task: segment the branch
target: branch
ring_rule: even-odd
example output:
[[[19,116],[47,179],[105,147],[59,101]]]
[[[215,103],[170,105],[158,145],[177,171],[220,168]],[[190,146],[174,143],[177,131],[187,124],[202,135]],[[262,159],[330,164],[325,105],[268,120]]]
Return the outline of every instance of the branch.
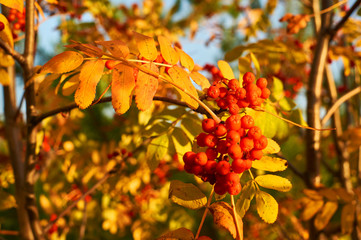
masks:
[[[208,199],[206,207],[202,217],[201,222],[199,226],[196,234],[195,239],[198,239],[200,232],[204,223],[206,217],[209,210],[209,207],[211,203],[213,196],[214,192],[214,188],[212,188],[210,195]]]
[[[25,58],[18,52],[16,51],[12,48],[6,43],[1,39],[0,40],[0,48],[2,48],[5,52],[6,53],[13,57],[19,64],[23,66],[25,62]]]
[[[237,235],[236,239],[239,240],[243,239],[242,235],[240,231],[240,228],[238,218],[238,214],[236,213],[236,209],[235,204],[234,197],[235,196],[231,195],[231,202],[232,212],[235,224]]]
[[[298,170],[293,164],[288,161],[287,163],[289,168],[295,175],[299,177],[304,181],[305,181],[305,174]]]

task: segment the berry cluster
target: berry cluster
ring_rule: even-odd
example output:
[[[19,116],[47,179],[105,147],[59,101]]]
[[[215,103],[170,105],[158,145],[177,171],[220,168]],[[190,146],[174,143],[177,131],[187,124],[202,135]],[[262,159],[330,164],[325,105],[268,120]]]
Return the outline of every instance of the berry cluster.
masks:
[[[220,81],[223,77],[223,76],[220,70],[215,66],[211,64],[206,64],[203,66],[203,70],[207,71],[212,74],[212,79],[215,81]]]
[[[208,97],[215,100],[220,108],[229,110],[230,116],[223,122],[218,123],[213,119],[203,119],[202,124],[203,132],[196,137],[197,146],[206,148],[205,151],[196,153],[191,151],[186,153],[183,157],[185,171],[200,177],[205,181],[215,184],[214,189],[217,194],[222,195],[228,192],[230,195],[236,195],[240,193],[241,189],[239,174],[251,168],[252,161],[261,159],[264,156],[262,150],[266,148],[268,142],[266,137],[262,133],[261,129],[255,125],[254,119],[249,115],[239,115],[240,108],[259,106],[268,97],[270,93],[266,87],[268,81],[264,78],[260,78],[254,85],[255,77],[252,73],[246,73],[243,77],[243,88],[240,87],[238,81],[234,79],[217,81],[208,89]],[[224,83],[226,87],[219,86]]]
[[[18,34],[20,31],[24,32],[25,30],[25,10],[24,8],[23,12],[20,12],[15,9],[10,9],[10,11],[8,15],[7,16],[8,21],[12,24],[12,31],[13,37],[14,39],[18,38]]]

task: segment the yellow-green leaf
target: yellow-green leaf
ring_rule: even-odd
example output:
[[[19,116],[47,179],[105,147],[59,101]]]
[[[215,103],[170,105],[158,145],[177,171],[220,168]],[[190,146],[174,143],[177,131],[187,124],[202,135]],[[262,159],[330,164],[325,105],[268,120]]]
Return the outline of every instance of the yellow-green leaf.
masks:
[[[198,107],[198,102],[189,96],[188,94],[192,95],[193,97],[198,99],[198,94],[196,89],[189,78],[188,73],[186,72],[181,68],[177,66],[174,66],[168,70],[168,72],[171,78],[172,82],[178,86],[180,86],[176,88],[178,92],[179,92],[183,99],[187,104],[187,105],[193,109],[197,109]]]
[[[135,80],[133,72],[133,68],[122,64],[117,64],[113,70],[112,85],[112,104],[114,109],[118,114],[122,114],[126,112],[129,108],[131,104],[132,100],[132,92],[135,86]]]
[[[193,59],[186,53],[181,49],[176,47],[175,48],[175,49],[179,55],[180,59],[181,65],[186,68],[190,71],[192,71],[194,68],[194,64],[195,66]]]
[[[230,232],[234,239],[239,239],[243,239],[243,222],[241,218],[238,215],[236,216],[239,224],[240,235],[242,235],[237,238],[237,233],[235,223],[233,216],[233,212],[232,209],[228,203],[224,202],[214,202],[210,207],[210,211],[213,215],[214,223],[218,226],[225,229]]]
[[[180,228],[166,233],[164,234],[156,240],[194,240],[194,236],[191,230],[184,228]]]
[[[74,93],[78,87],[80,82],[79,79],[79,74],[76,74],[72,76],[64,83],[62,90],[62,93],[64,96],[68,96]]]
[[[23,12],[24,4],[22,0],[0,0],[0,4],[2,4],[10,8],[13,8],[21,12]]]
[[[179,57],[176,51],[172,46],[171,43],[166,37],[162,36],[158,36],[158,40],[160,47],[160,49],[162,56],[166,62],[172,65],[176,65],[179,60]]]
[[[252,168],[272,172],[283,171],[287,168],[288,164],[286,160],[280,158],[267,156],[263,156],[260,160],[256,160],[252,162]]]
[[[236,210],[238,214],[242,219],[250,206],[250,204],[256,192],[256,189],[252,179],[244,185],[241,191],[240,196],[236,203]]]
[[[190,183],[184,183],[180,181],[176,180],[172,180],[170,184],[169,195],[169,199],[170,199],[177,204],[190,209],[197,209],[201,208],[205,206],[207,202],[207,197],[203,194],[199,188]]]
[[[0,211],[6,210],[17,206],[16,201],[14,196],[6,192],[0,190]]]
[[[158,86],[158,79],[142,71],[139,71],[136,83],[135,92],[135,100],[137,104],[137,106],[140,110],[144,111],[150,108],[152,104],[153,100],[153,98],[157,90]],[[158,74],[158,68],[152,63],[148,63],[143,65],[143,67],[148,69]]]
[[[316,216],[314,224],[315,224],[316,229],[320,230],[324,229],[329,222],[332,217],[336,211],[338,207],[338,203],[337,202],[329,201],[323,206],[322,211],[319,212]]]
[[[261,151],[265,154],[274,154],[280,152],[280,147],[277,142],[276,142],[270,138],[268,138],[268,143],[266,148]]]
[[[184,154],[192,149],[191,143],[188,138],[186,134],[179,128],[175,128],[171,136],[173,141],[174,146],[177,154],[178,154],[179,158],[181,159]]]
[[[261,175],[256,177],[255,180],[259,185],[265,188],[271,189],[283,192],[286,192],[291,190],[292,186],[291,182],[287,179],[276,175],[271,175],[267,174],[265,175]]]
[[[146,153],[147,159],[147,163],[151,171],[153,171],[158,167],[160,160],[162,160],[166,153],[167,153],[169,144],[169,139],[167,134],[163,134],[153,139],[152,140],[149,144],[147,150],[147,155]]]
[[[210,83],[208,79],[200,73],[198,72],[192,72],[191,71],[190,76],[197,85],[201,86],[202,89],[207,88],[211,87],[210,86]]]
[[[113,40],[109,41],[96,41],[94,42],[105,47],[113,56],[122,58],[126,58],[129,54],[129,52],[130,52],[128,47],[123,41],[119,40]]]
[[[231,80],[229,79],[235,79],[235,77],[232,69],[229,64],[225,61],[221,60],[218,61],[218,66],[224,78]]]
[[[324,203],[322,200],[318,200],[314,201],[312,200],[307,203],[304,209],[301,214],[301,218],[305,221],[307,221],[309,220],[323,207]]]
[[[85,63],[81,69],[80,73],[79,78],[80,83],[76,91],[75,96],[75,101],[79,108],[84,109],[88,107],[91,104],[95,97],[97,85],[103,73],[104,67],[104,61],[99,59],[97,60],[91,60]]]
[[[153,38],[139,33],[133,32],[133,35],[135,39],[136,43],[136,44],[141,55],[145,58],[150,61],[154,61],[157,58],[158,54],[156,47],[155,42]]]
[[[39,72],[44,73],[59,73],[57,74],[69,72],[75,69],[81,65],[83,61],[83,56],[80,54],[76,52],[72,51],[66,51],[64,52],[59,54],[50,59],[47,63],[46,62]]]
[[[256,194],[256,205],[257,211],[260,217],[267,223],[273,223],[276,221],[278,214],[278,204],[276,200],[269,194],[265,192],[261,191],[257,191]]]
[[[350,203],[344,206],[341,213],[341,226],[342,234],[350,234],[352,233],[355,219],[356,206],[355,205]]]
[[[1,21],[4,25],[4,29],[1,31],[0,32],[0,39],[4,41],[6,43],[12,48],[14,47],[14,44],[12,32],[11,28],[7,19],[3,14],[0,14],[0,23]],[[5,0],[1,0],[2,2]],[[4,1],[7,2],[7,0]],[[4,5],[6,5],[5,3]]]
[[[10,78],[8,73],[5,68],[0,67],[0,84],[4,86],[6,86],[10,84]]]

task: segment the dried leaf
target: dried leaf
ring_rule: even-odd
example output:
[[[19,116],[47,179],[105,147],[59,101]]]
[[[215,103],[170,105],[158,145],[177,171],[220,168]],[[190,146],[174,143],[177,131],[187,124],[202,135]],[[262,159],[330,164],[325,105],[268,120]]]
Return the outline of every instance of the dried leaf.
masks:
[[[175,48],[175,49],[179,55],[180,59],[181,65],[186,68],[190,71],[192,71],[194,68],[194,64],[195,66],[193,59],[186,53],[181,49],[176,47]]]
[[[162,36],[158,36],[158,40],[160,47],[160,49],[162,56],[166,62],[172,65],[176,65],[179,60],[179,57],[177,53],[173,47],[172,47],[171,43],[166,37]]]
[[[233,238],[236,238],[238,234],[237,233],[235,223],[233,216],[233,212],[231,207],[228,203],[224,202],[214,202],[210,207],[210,211],[212,214],[214,219],[214,223],[218,226],[225,229],[229,231]],[[238,215],[236,216],[240,226],[240,235],[241,233],[240,239],[243,239],[243,221]]]
[[[12,48],[14,47],[14,44],[12,32],[11,28],[7,19],[4,15],[0,13],[0,23],[1,21],[4,25],[4,29],[1,31],[0,32],[0,39],[2,40],[6,43]],[[1,1],[0,3],[1,3],[5,0],[1,0]],[[7,4],[2,3],[5,5]],[[7,2],[7,1],[8,0],[4,1]],[[23,2],[20,0],[19,0],[19,1]],[[22,10],[23,9],[19,10],[22,11]]]
[[[76,52],[72,51],[66,51],[64,52],[59,54],[50,59],[47,63],[44,64],[39,73],[57,73],[59,74],[69,72],[75,69],[81,65],[83,61],[83,56],[80,54]]]
[[[338,207],[338,203],[337,202],[329,201],[323,206],[322,211],[319,212],[316,217],[314,222],[316,229],[320,230],[324,229],[329,222],[332,217],[336,211]]]
[[[154,61],[157,58],[158,54],[155,43],[154,39],[151,37],[147,36],[134,32],[133,31],[133,35],[135,38],[138,49],[141,55],[145,58],[150,61]]]
[[[337,201],[338,199],[338,197],[336,191],[333,189],[327,188],[323,188],[318,190],[318,193],[327,198],[328,200],[333,201]]]
[[[232,69],[229,64],[226,61],[220,60],[216,63],[218,63],[218,66],[224,78],[231,80],[231,79],[235,79],[235,77]]]
[[[23,4],[24,4],[22,0],[0,0],[0,4],[2,4],[10,8],[13,8],[21,12],[23,12]]]
[[[133,72],[133,68],[122,64],[119,64],[114,67],[112,78],[112,104],[114,109],[118,114],[122,114],[126,112],[129,108],[131,104],[132,100],[132,92],[135,86],[135,80]]]
[[[301,214],[301,218],[305,221],[307,221],[309,220],[323,207],[324,203],[322,200],[317,200],[315,201],[311,200],[306,204],[305,208],[302,212]]]
[[[272,189],[283,192],[287,192],[291,190],[292,186],[291,182],[287,179],[279,176],[266,174],[268,175],[261,175],[256,177],[255,180],[259,185],[265,188]]]
[[[81,69],[80,73],[79,78],[80,83],[76,91],[75,96],[75,101],[79,108],[84,109],[88,107],[91,104],[95,97],[97,84],[102,76],[104,68],[104,61],[99,59],[100,60],[91,60],[85,63]]]
[[[285,171],[283,170],[287,169],[288,163],[286,160],[280,158],[267,156],[263,156],[260,160],[256,160],[252,162],[252,168],[253,168],[266,171],[275,172],[280,171]]]
[[[191,230],[184,228],[180,228],[166,233],[161,236],[162,237],[157,238],[157,240],[194,240],[194,236]]]
[[[191,71],[190,76],[195,83],[200,86],[201,86],[202,89],[207,88],[208,88],[210,87],[210,83],[208,79],[200,73],[198,72],[192,72]]]
[[[153,98],[157,90],[158,86],[158,79],[148,74],[141,71],[139,71],[136,83],[135,92],[135,100],[139,109],[143,111],[148,109],[152,106]],[[148,63],[143,65],[143,67],[148,69],[158,74],[159,71],[157,67],[152,63]]]
[[[10,83],[10,78],[8,73],[5,68],[0,67],[0,84],[4,86],[8,86]]]
[[[236,210],[238,214],[242,219],[250,206],[250,204],[256,192],[256,189],[252,179],[244,185],[241,191],[240,196],[236,203]]]
[[[278,204],[276,200],[269,194],[265,192],[261,191],[257,191],[256,194],[256,203],[257,211],[260,217],[267,223],[273,223],[276,221],[278,214]]]
[[[341,226],[342,234],[350,234],[352,233],[355,219],[356,206],[355,205],[350,203],[344,206],[341,213]]]
[[[180,181],[176,180],[172,180],[170,184],[169,195],[169,199],[170,199],[174,202],[184,207],[191,209],[198,209],[204,207],[207,203],[207,197],[203,194],[199,188],[190,183],[184,183]]]
[[[354,195],[348,192],[347,191],[345,188],[335,188],[337,189],[333,189],[337,192],[337,194],[341,200],[342,200],[347,203],[349,203],[353,201],[354,199]]]
[[[110,41],[96,41],[94,42],[105,47],[113,56],[121,58],[126,58],[129,54],[130,52],[128,47],[123,41],[117,40],[114,40]]]

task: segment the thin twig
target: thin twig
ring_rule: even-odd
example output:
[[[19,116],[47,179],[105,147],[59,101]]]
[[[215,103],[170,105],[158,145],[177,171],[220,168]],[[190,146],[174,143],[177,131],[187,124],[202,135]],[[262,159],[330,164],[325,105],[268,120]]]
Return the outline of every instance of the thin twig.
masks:
[[[24,91],[18,108],[17,109],[17,110],[14,116],[14,120],[15,122],[18,117],[20,113],[22,105],[24,101],[25,97],[25,93]]]
[[[0,48],[2,48],[5,52],[11,56],[21,65],[23,65],[25,63],[25,59],[20,53],[16,51],[10,46],[1,39],[0,40]]]
[[[234,197],[235,196],[231,195],[231,204],[233,216],[235,224],[237,235],[237,240],[240,240],[241,238],[240,226],[239,225],[238,216],[236,212],[235,201],[234,202]]]
[[[213,197],[214,193],[214,188],[212,188],[210,195],[208,199],[206,207],[204,212],[199,226],[196,234],[195,239],[197,239],[198,238],[203,225],[206,217],[209,210],[209,207]]]

